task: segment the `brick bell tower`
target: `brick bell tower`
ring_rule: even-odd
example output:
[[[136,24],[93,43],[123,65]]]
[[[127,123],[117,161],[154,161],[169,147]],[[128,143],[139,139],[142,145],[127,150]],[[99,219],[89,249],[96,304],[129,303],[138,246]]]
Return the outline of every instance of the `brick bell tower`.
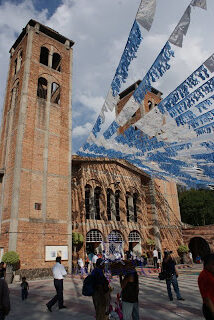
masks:
[[[63,263],[71,268],[71,144],[71,124],[72,54],[74,42],[66,38],[55,31],[33,20],[30,20],[17,39],[10,51],[10,61],[7,85],[2,121],[0,142],[0,248],[5,252],[9,250],[15,251],[20,255],[21,269],[50,268],[54,264],[50,256],[54,257],[53,251],[56,246],[64,246],[63,250],[67,251],[67,257]],[[49,255],[46,248],[49,248]]]

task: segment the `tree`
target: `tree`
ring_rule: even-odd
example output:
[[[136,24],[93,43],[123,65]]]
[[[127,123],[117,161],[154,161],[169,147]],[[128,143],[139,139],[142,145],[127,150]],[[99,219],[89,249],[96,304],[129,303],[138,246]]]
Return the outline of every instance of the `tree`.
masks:
[[[73,232],[72,235],[72,242],[74,249],[75,253],[76,252],[78,247],[79,249],[82,245],[84,241],[84,239],[83,235],[77,232]]]
[[[187,190],[185,187],[178,186],[178,190],[179,202],[182,222],[197,226],[204,225],[214,224],[214,191],[205,189],[198,189],[200,190],[192,189]]]

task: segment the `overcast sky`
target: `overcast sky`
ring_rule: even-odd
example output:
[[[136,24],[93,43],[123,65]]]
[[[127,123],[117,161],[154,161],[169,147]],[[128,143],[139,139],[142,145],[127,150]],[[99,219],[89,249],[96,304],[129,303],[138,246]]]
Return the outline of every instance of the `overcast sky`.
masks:
[[[0,90],[0,106],[2,110],[4,97],[9,60],[9,50],[20,32],[30,19],[34,19],[54,29],[74,41],[73,80],[72,104],[73,112],[72,116],[73,126],[73,153],[75,153],[84,142],[88,135],[100,111],[122,53],[140,2],[140,0],[27,0],[23,1],[17,0],[8,1],[0,0],[0,77],[1,81]],[[214,0],[207,0],[208,11],[197,8],[192,9],[191,23],[183,48],[176,49],[176,58],[171,69],[165,78],[156,84],[157,89],[163,92],[165,96],[181,82],[197,67],[214,52]],[[143,77],[164,44],[191,0],[157,0],[157,9],[154,22],[150,32],[143,29],[143,35],[144,39],[140,48],[137,59],[132,63],[128,80],[123,89],[135,81]]]

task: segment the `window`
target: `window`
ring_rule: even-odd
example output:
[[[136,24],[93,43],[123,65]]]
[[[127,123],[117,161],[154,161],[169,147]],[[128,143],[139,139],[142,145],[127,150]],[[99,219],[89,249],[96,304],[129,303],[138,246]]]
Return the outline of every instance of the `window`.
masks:
[[[52,62],[52,68],[60,72],[61,70],[61,57],[58,53],[54,53],[53,55]]]
[[[112,191],[111,189],[107,189],[107,215],[109,222],[111,219],[111,195]]]
[[[60,102],[60,87],[57,83],[53,82],[51,86],[51,102],[57,104],[61,103]]]
[[[101,232],[98,230],[92,230],[88,232],[86,236],[86,242],[102,242],[103,240]]]
[[[41,47],[40,54],[40,63],[44,64],[44,65],[48,66],[49,50],[49,49],[45,47]]]
[[[137,204],[138,194],[136,193],[134,193],[133,197],[133,201],[134,215],[134,222],[137,222]]]
[[[35,203],[35,210],[41,210],[41,203]]]
[[[18,70],[19,71],[22,64],[23,55],[23,51],[21,50],[20,50],[17,55],[17,57],[14,62],[14,74],[15,76],[17,72],[18,74]]]
[[[86,185],[85,188],[85,205],[86,215],[86,219],[90,219],[91,207],[90,203],[91,191],[91,187],[90,185]]]
[[[94,200],[95,214],[95,218],[96,220],[100,220],[101,219],[100,216],[100,201],[101,189],[100,187],[96,187],[94,191]]]
[[[129,204],[130,194],[128,193],[126,193],[126,210],[127,220],[129,223],[129,217],[130,219],[129,214]]]
[[[45,78],[41,77],[38,80],[37,96],[37,97],[47,100],[47,80]]]
[[[116,216],[116,220],[119,221],[120,221],[120,201],[119,203],[120,197],[120,191],[118,190],[116,190],[115,195],[115,204]]]
[[[128,240],[130,242],[141,242],[141,238],[139,233],[136,231],[131,231],[129,235]]]
[[[114,242],[121,243],[123,242],[123,238],[120,232],[116,230],[113,230],[108,236],[109,243],[110,242]]]
[[[151,101],[149,99],[148,103],[149,111],[152,109],[153,105]]]
[[[18,96],[19,82],[17,81],[14,86],[12,90],[11,99],[11,109],[15,108],[16,104],[17,104]]]
[[[17,57],[14,62],[14,76],[17,72]]]

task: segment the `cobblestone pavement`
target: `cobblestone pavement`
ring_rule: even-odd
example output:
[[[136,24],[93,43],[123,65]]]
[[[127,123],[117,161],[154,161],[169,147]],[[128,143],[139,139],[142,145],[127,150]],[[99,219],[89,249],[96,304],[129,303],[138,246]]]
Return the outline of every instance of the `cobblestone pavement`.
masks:
[[[95,320],[95,315],[91,297],[83,297],[81,293],[82,287],[82,280],[78,277],[72,278],[67,278],[64,282],[64,298],[67,309],[58,310],[57,306],[52,307],[53,313],[47,312],[46,304],[50,298],[55,295],[55,291],[52,280],[45,280],[29,281],[30,288],[28,300],[21,302],[20,283],[10,285],[10,293],[12,310],[6,320],[49,320],[47,319],[57,320],[61,319],[66,320]],[[167,320],[171,319],[202,320],[203,318],[201,311],[201,299],[197,284],[197,279],[201,266],[194,266],[193,269],[186,269],[180,270],[179,281],[179,285],[182,296],[185,298],[185,301],[179,301],[175,300],[171,302],[168,299],[165,282],[157,280],[157,274],[146,272],[147,276],[143,275],[139,276],[140,288],[139,302],[140,308],[140,319],[145,320]],[[116,295],[120,290],[118,277],[112,279],[111,284],[114,288],[112,295],[112,300],[113,304],[116,299]]]

